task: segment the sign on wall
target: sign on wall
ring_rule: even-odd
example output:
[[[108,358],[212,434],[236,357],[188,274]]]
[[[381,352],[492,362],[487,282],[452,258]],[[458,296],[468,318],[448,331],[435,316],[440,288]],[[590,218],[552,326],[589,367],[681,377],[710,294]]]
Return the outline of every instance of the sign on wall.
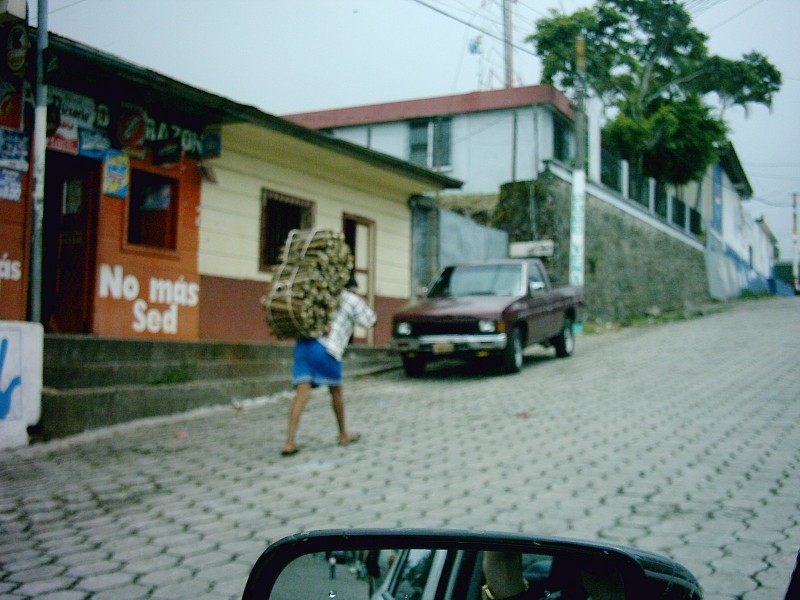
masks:
[[[24,445],[28,443],[27,427],[35,424],[39,421],[41,414],[42,370],[43,346],[43,329],[41,324],[15,321],[0,321],[0,449]]]
[[[0,167],[0,200],[5,200],[17,202],[21,201],[22,189],[22,172],[10,169]]]
[[[121,198],[127,198],[130,176],[130,160],[128,155],[118,150],[109,150],[106,154],[103,165],[103,193],[109,196]]]
[[[47,126],[48,148],[71,154],[101,159],[112,147],[143,159],[148,152],[167,147],[173,151],[161,161],[167,162],[183,155],[193,158],[204,158],[218,156],[221,143],[219,131],[213,128],[205,131],[196,130],[167,119],[157,118],[144,107],[123,101],[116,106],[109,106],[90,97],[52,86],[48,86]]]
[[[121,329],[116,334],[141,337],[169,337],[184,338],[196,335],[195,331],[184,330],[190,327],[195,328],[198,319],[200,286],[197,276],[188,275],[166,276],[155,274],[148,276],[141,276],[125,270],[124,266],[101,263],[98,274],[97,301],[108,303],[108,313],[115,314],[115,321]]]
[[[48,92],[47,121],[47,148],[75,155],[79,154],[80,144],[79,129],[91,129],[95,123],[95,102],[89,97],[74,93],[51,86]]]
[[[708,227],[719,234],[722,234],[722,199],[723,181],[722,183],[723,171],[722,166],[718,164],[714,166],[712,176],[712,212]]]

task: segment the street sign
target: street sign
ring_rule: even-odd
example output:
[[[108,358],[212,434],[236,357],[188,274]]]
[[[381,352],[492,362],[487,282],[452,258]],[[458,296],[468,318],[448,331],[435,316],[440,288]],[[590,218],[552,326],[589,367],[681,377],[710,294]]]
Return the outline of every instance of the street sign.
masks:
[[[518,242],[509,243],[509,257],[514,258],[545,257],[554,256],[554,240],[535,240],[534,241]]]

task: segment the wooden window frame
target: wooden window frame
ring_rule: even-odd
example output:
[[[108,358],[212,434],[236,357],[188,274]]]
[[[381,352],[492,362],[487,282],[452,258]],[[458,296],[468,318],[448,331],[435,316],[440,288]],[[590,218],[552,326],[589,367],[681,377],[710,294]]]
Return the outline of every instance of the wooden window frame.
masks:
[[[315,220],[315,202],[287,195],[264,188],[261,194],[261,206],[259,239],[259,270],[263,272],[270,272],[280,261],[280,246],[291,229],[305,229],[313,227]],[[271,201],[296,206],[308,212],[301,215],[301,223],[296,227],[292,227],[285,232],[284,239],[278,242],[278,247],[272,248],[270,241],[271,236],[266,235],[270,222],[268,214]],[[270,263],[269,256],[274,249],[275,261]]]
[[[161,168],[139,160],[130,160],[130,185],[123,212],[123,229],[120,241],[122,251],[126,253],[144,255],[157,256],[166,258],[177,259],[180,254],[180,227],[182,196],[182,185],[181,178],[168,169]],[[170,180],[172,188],[172,193],[170,211],[170,243],[169,247],[143,244],[129,241],[130,231],[130,214],[133,191],[134,172],[139,172],[148,177],[152,176]]]

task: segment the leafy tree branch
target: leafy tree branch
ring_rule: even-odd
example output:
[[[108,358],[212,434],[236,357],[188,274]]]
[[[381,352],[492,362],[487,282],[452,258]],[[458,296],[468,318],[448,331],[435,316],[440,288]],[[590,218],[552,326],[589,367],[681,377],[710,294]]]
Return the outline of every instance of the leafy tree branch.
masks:
[[[741,106],[746,112],[751,104],[770,106],[781,85],[781,74],[762,54],[752,51],[735,60],[709,54],[706,44],[708,37],[692,25],[690,17],[679,0],[597,0],[593,7],[580,9],[568,16],[551,10],[549,16],[537,20],[535,32],[526,39],[533,44],[542,62],[542,81],[574,94],[578,85],[582,83],[599,98],[615,117],[606,129],[604,138],[636,168],[643,168],[646,175],[663,177],[667,182],[678,184],[697,179],[716,158],[714,148],[725,141],[724,112],[734,106]],[[577,70],[575,44],[579,35],[584,36],[586,47],[585,81],[581,83]]]

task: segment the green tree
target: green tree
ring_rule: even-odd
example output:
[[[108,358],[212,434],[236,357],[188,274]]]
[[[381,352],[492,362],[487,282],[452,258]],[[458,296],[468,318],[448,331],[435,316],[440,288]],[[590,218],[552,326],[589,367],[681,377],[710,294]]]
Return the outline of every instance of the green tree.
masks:
[[[724,141],[726,132],[722,118],[725,109],[738,104],[746,109],[751,102],[770,106],[781,84],[781,73],[762,55],[752,51],[740,61],[709,55],[706,45],[707,36],[692,26],[690,17],[678,0],[598,0],[594,6],[565,16],[551,9],[550,16],[537,20],[535,33],[528,37],[543,65],[542,80],[572,94],[579,83],[575,47],[577,36],[583,35],[586,46],[585,86],[599,97],[615,116],[604,133],[612,148],[648,176],[659,177],[676,184],[685,183],[702,175],[715,158],[715,146]],[[720,109],[717,116],[701,99],[717,94]]]
[[[726,140],[725,124],[710,115],[710,108],[702,103],[695,94],[682,101],[662,100],[653,104],[642,118],[636,120],[621,112],[604,130],[604,140],[616,154],[636,160],[638,169],[648,176],[678,185],[690,182],[703,174],[707,165],[712,164],[716,158],[716,148]]]

